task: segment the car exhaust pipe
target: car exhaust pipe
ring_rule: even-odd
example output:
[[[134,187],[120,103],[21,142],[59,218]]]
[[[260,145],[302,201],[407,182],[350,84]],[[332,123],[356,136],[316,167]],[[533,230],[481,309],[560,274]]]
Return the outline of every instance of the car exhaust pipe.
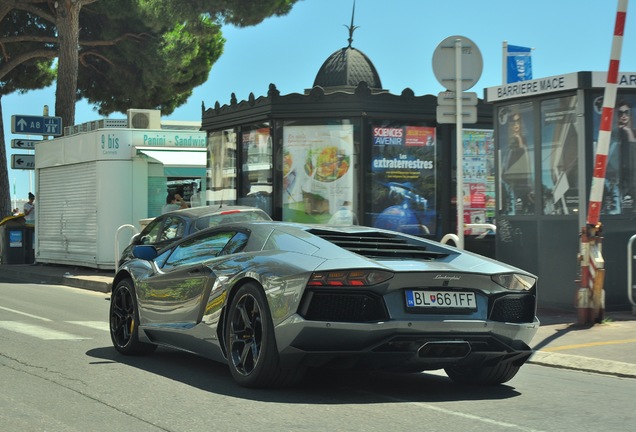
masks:
[[[457,359],[465,357],[470,353],[471,347],[469,343],[465,341],[433,341],[431,342],[427,342],[418,349],[418,357],[433,359]]]

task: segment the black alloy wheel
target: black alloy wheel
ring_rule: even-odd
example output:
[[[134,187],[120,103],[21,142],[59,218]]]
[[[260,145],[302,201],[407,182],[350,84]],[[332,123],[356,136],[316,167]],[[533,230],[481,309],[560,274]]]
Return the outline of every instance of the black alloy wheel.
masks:
[[[133,286],[133,282],[129,279],[124,279],[118,283],[112,293],[111,298],[109,318],[111,339],[116,350],[121,353],[127,355],[134,355],[147,354],[152,352],[156,349],[156,345],[148,344],[140,342],[138,336],[138,329],[139,321],[136,300]]]
[[[253,372],[257,365],[261,356],[263,337],[263,313],[257,299],[252,295],[243,293],[233,305],[231,313],[231,319],[229,329],[229,340],[230,352],[232,363],[236,371],[243,376],[248,376]]]
[[[270,387],[279,387],[293,385],[303,376],[303,368],[282,369],[279,364],[279,358],[271,316],[266,298],[261,287],[253,283],[247,283],[238,290],[230,305],[226,327],[226,334],[228,361],[233,378],[242,386],[255,388]]]

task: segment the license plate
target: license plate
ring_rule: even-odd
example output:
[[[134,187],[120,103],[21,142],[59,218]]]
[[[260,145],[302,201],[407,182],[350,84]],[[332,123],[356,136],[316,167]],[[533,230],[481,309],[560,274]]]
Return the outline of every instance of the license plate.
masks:
[[[475,294],[473,292],[451,291],[414,290],[406,290],[406,297],[407,307],[449,309],[447,308],[464,309],[477,309]]]

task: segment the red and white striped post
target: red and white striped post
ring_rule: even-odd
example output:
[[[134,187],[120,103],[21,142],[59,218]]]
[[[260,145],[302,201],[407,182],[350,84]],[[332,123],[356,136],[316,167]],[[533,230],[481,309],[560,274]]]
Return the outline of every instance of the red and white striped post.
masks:
[[[584,227],[581,232],[580,237],[580,244],[579,259],[581,267],[581,272],[580,287],[577,291],[575,302],[578,314],[578,324],[582,325],[590,322],[590,302],[589,277],[590,276],[589,265],[590,258],[589,255],[589,243],[587,235],[587,229]]]
[[[628,0],[618,0],[618,5],[606,85],[604,93],[600,129],[597,144],[587,217],[586,235],[590,248],[598,244],[596,260],[596,265],[603,262],[600,252],[601,234],[600,214],[602,206],[607,160],[610,142],[617,91],[619,69]],[[605,298],[602,286],[603,279],[593,280],[600,274],[597,266],[594,274],[582,275],[581,280],[588,283],[582,284],[582,288],[590,289],[590,285],[594,287],[595,295],[587,297],[592,299],[593,303],[601,301],[598,299]],[[595,320],[602,316],[601,304],[593,304],[593,308],[596,312]],[[587,272],[591,268],[587,265]]]
[[[602,204],[608,153],[612,128],[613,117],[617,91],[619,67],[622,45],[628,0],[619,0],[611,52],[609,67],[603,101],[602,114],[596,154],[595,159],[594,173],[591,188],[587,219],[587,225],[597,225],[599,222]]]

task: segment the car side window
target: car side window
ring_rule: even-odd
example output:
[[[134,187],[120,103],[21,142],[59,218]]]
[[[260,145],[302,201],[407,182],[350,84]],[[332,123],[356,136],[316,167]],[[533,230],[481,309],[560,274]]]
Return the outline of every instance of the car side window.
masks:
[[[170,255],[171,250],[166,250],[158,256],[154,260],[157,266],[160,268],[164,267],[165,263],[167,259]]]
[[[163,225],[160,238],[156,241],[176,240],[182,238],[185,228],[185,222],[180,218],[176,216],[167,216]]]
[[[143,230],[139,238],[139,244],[149,245],[157,243],[157,239],[161,230],[163,223],[163,218],[156,218]]]
[[[237,232],[227,244],[224,248],[220,253],[220,255],[227,255],[237,253],[243,250],[247,244],[249,237],[247,233],[241,232]]]
[[[217,231],[204,236],[200,236],[183,243],[176,247],[163,266],[164,270],[170,270],[177,267],[195,264],[220,255],[229,244],[237,245],[231,242],[238,232],[234,231]],[[244,233],[240,233],[244,236],[247,237]],[[246,238],[243,247],[247,242]]]

